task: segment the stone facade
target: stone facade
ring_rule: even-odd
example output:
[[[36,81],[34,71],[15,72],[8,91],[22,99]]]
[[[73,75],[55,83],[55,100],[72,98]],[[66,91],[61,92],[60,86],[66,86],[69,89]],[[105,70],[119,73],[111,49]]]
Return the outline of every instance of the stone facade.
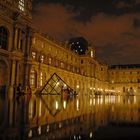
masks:
[[[1,87],[6,86],[5,90],[10,92],[8,92],[12,99],[14,89],[20,82],[25,90],[25,87],[31,85],[32,90],[34,91],[44,84],[44,83],[54,72],[58,74],[63,80],[73,88],[79,92],[82,93],[90,91],[92,92],[94,88],[100,90],[100,89],[104,90],[108,88],[108,84],[107,65],[101,64],[95,59],[95,53],[91,57],[91,52],[93,53],[95,52],[94,49],[90,48],[86,55],[81,56],[73,52],[65,45],[60,44],[49,38],[41,33],[37,32],[32,23],[30,12],[31,10],[31,1],[16,0],[10,1],[9,0],[5,1],[1,0],[0,2],[0,6],[5,8],[5,10],[0,11],[1,15],[0,22],[0,27],[5,29],[7,33],[7,43],[6,47],[0,48],[0,61],[2,65],[1,74],[5,75],[7,76],[1,77],[0,85]]]
[[[22,135],[18,132],[22,133],[22,128],[26,127],[28,132],[29,130],[29,135],[31,135],[30,128],[36,125],[41,124],[42,125],[46,123],[46,119],[54,120],[53,116],[49,116],[49,113],[44,111],[40,112],[40,110],[45,110],[41,104],[41,101],[33,95],[29,103],[28,98],[20,99],[24,101],[19,105],[15,102],[15,98],[16,88],[20,82],[24,91],[29,84],[34,94],[34,92],[38,89],[43,86],[46,80],[48,80],[53,73],[57,73],[70,87],[77,91],[78,95],[87,94],[94,94],[96,91],[105,93],[111,90],[112,91],[116,90],[122,92],[123,87],[128,88],[133,88],[137,92],[140,86],[139,84],[140,74],[140,68],[132,69],[109,69],[107,65],[100,63],[95,57],[95,51],[91,46],[85,55],[79,55],[71,51],[67,45],[61,44],[41,33],[35,28],[32,22],[31,9],[32,11],[32,0],[0,0],[0,98],[0,112],[2,112],[0,117],[0,139],[3,140],[3,139],[10,140],[12,139],[17,140]],[[66,117],[70,116],[74,112],[75,106],[69,108],[69,112],[65,114],[67,115],[60,114],[56,120],[59,120]],[[82,112],[86,111],[86,108],[81,108]],[[77,119],[79,111],[75,115],[75,119]],[[41,117],[37,118],[40,113]],[[75,104],[79,104],[79,100]],[[72,110],[71,114],[67,114]],[[23,126],[19,126],[19,124],[25,125]],[[82,105],[87,104],[83,102]],[[37,131],[40,131],[39,127]]]
[[[109,78],[110,88],[123,94],[126,94],[131,92],[132,89],[132,92],[136,94],[140,94],[140,65],[136,64],[138,65],[119,65],[111,66],[111,68],[109,70]]]
[[[139,81],[138,83],[139,76],[138,72],[139,68],[131,70],[132,69],[108,69],[108,66],[100,63],[95,57],[95,50],[90,47],[85,55],[79,55],[71,51],[66,44],[59,43],[51,39],[45,35],[37,31],[32,22],[31,9],[32,11],[32,1],[20,0],[0,0],[0,5],[1,9],[0,13],[0,17],[1,38],[4,38],[2,34],[5,32],[7,38],[5,39],[6,43],[0,44],[0,62],[1,64],[0,69],[1,73],[0,86],[0,90],[3,91],[4,90],[9,93],[9,98],[12,98],[14,92],[14,88],[20,83],[24,89],[30,85],[33,91],[34,92],[43,85],[46,80],[54,73],[56,73],[69,85],[80,94],[88,92],[101,91],[116,90],[121,92],[126,90],[124,88],[122,91],[122,86],[126,88],[129,82],[129,88],[134,87],[135,91],[139,91]],[[130,70],[130,76],[126,76],[128,81],[122,81],[125,79],[122,73],[128,74]],[[113,70],[115,74],[113,76]]]

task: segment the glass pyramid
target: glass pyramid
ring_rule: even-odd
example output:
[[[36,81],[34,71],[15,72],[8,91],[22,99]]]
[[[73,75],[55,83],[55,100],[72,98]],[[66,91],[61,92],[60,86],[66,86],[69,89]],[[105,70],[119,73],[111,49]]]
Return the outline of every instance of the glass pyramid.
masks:
[[[50,78],[44,85],[38,94],[42,102],[45,107],[49,112],[50,114],[54,116],[63,109],[65,108],[65,103],[66,105],[69,101],[69,99],[73,98],[75,94],[74,90],[67,85],[55,72]]]
[[[68,86],[55,72],[51,77],[45,84],[41,90],[39,94],[44,95],[49,95],[47,94],[52,95],[61,95],[64,89],[65,90],[66,90],[66,88],[69,93],[74,94],[74,90]]]

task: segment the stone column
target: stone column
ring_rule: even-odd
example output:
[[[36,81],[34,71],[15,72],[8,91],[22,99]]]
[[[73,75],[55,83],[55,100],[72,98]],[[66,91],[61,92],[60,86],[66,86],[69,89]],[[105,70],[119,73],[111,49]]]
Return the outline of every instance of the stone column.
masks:
[[[20,49],[21,43],[21,30],[22,29],[18,28],[18,36],[17,45],[17,49],[20,50],[21,48]]]
[[[13,50],[17,50],[18,40],[18,29],[16,25],[14,27],[13,35],[14,33],[13,38]]]
[[[14,92],[15,78],[16,63],[16,61],[14,60],[12,60],[11,72],[10,83],[10,84],[8,92],[8,96],[9,110],[9,116],[8,121],[10,126],[13,125],[13,107],[14,95],[15,93]]]
[[[30,65],[29,61],[30,55],[30,49],[32,44],[32,40],[31,33],[32,35],[31,30],[28,26],[27,28],[26,31],[26,39],[25,54],[25,58],[24,65],[25,63],[24,67],[25,65],[24,72],[25,77],[24,80],[24,86],[28,86],[29,84],[29,79]]]

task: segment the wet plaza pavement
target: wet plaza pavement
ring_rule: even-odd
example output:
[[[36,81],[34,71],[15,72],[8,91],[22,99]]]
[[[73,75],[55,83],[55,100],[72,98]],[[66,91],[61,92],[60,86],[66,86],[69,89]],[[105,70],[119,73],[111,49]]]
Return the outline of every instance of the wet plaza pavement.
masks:
[[[98,96],[86,94],[82,94],[78,96],[65,96],[57,95],[42,95],[38,96],[34,95],[31,96],[25,95],[20,98],[18,102],[15,98],[13,101],[13,109],[14,113],[10,111],[9,107],[1,96],[0,105],[0,139],[2,140],[11,139],[13,134],[13,140],[19,139],[24,140],[24,139],[35,140],[60,140],[64,139],[71,140],[85,140],[92,139],[96,140],[127,139],[140,139],[140,96],[118,96],[108,95],[104,96],[102,95]],[[12,130],[10,130],[11,126],[8,124],[7,119],[10,114],[8,113],[13,113],[13,119]],[[9,134],[5,134],[4,128],[6,130],[8,129]]]

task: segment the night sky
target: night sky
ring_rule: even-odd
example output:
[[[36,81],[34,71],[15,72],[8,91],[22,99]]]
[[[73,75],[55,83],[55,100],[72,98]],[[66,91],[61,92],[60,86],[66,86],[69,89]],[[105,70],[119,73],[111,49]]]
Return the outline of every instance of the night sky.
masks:
[[[140,63],[140,0],[34,0],[33,13],[33,19],[35,24],[39,28],[44,32],[60,41],[64,42],[74,37],[81,36],[88,40],[96,50],[96,55],[98,59],[109,64],[133,64]]]

